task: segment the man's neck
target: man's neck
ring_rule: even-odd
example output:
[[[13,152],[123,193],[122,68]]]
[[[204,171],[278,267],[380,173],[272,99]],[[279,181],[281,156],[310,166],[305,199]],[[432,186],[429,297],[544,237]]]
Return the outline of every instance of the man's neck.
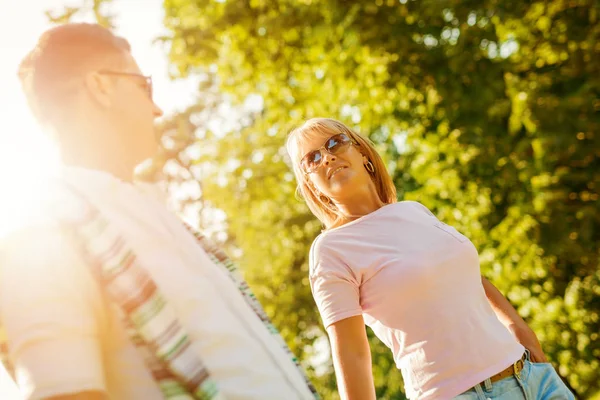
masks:
[[[91,140],[85,143],[62,143],[61,150],[62,161],[66,165],[79,167],[107,172],[116,177],[124,181],[131,182],[133,178],[135,163],[127,159],[126,154],[121,154],[121,151],[105,143],[95,143]]]
[[[112,143],[111,138],[118,134],[115,128],[106,122],[106,118],[90,116],[88,121],[71,121],[68,130],[63,130],[56,136],[61,138],[59,145],[63,163],[69,166],[73,166],[102,171],[106,172],[124,181],[130,182],[133,180],[134,172],[137,162],[129,158],[116,141]]]
[[[119,162],[119,160],[110,160],[108,155],[101,158],[103,154],[89,155],[86,157],[82,154],[71,155],[63,154],[63,163],[68,166],[78,167],[106,172],[125,182],[132,182],[133,178],[133,168],[126,163]]]

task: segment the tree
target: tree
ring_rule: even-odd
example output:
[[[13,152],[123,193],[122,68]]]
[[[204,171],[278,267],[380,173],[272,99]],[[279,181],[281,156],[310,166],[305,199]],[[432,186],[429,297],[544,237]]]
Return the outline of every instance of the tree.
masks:
[[[592,0],[458,2],[454,0],[349,2],[329,0],[264,0],[217,2],[182,0],[164,1],[171,61],[181,75],[202,75],[202,102],[162,123],[163,151],[145,176],[166,185],[178,199],[182,212],[210,231],[239,257],[248,279],[289,344],[311,369],[324,398],[335,398],[335,383],[330,364],[318,362],[326,341],[306,280],[308,247],[321,228],[301,201],[294,198],[295,184],[282,146],[287,132],[308,117],[336,116],[371,136],[386,159],[402,198],[419,200],[471,238],[480,251],[483,271],[519,308],[540,337],[550,357],[572,388],[585,398],[599,389],[599,269],[598,188],[600,184],[598,139],[600,70],[598,8]],[[402,398],[400,377],[387,348],[371,337],[378,399]],[[60,14],[48,13],[57,22],[65,22],[82,11],[93,12],[99,22],[112,27],[104,6],[111,0],[94,0]]]
[[[45,13],[46,17],[51,23],[58,24],[62,24],[70,22],[74,19],[82,14],[91,14],[95,22],[107,28],[115,29],[114,20],[114,15],[108,12],[107,8],[113,3],[113,0],[82,0],[82,4],[78,7],[70,6],[65,6],[60,10],[47,10]]]
[[[600,241],[598,202],[599,164],[598,138],[600,73],[598,7],[593,0],[509,1],[409,1],[262,0],[217,2],[182,0],[164,1],[171,61],[182,76],[216,70],[219,91],[226,93],[235,111],[230,128],[209,130],[197,146],[205,149],[192,163],[206,165],[202,178],[203,200],[225,211],[228,239],[240,249],[246,275],[291,347],[308,363],[324,334],[308,289],[306,257],[310,243],[321,228],[302,203],[293,197],[295,184],[282,147],[288,130],[313,116],[331,116],[348,122],[376,142],[397,184],[400,198],[419,200],[470,237],[481,252],[482,270],[517,306],[541,338],[551,360],[573,388],[584,398],[599,389],[598,360],[600,352],[598,245]],[[400,379],[387,350],[374,340],[374,371],[379,398],[400,398]],[[329,367],[316,378],[325,399],[334,397],[334,381]]]

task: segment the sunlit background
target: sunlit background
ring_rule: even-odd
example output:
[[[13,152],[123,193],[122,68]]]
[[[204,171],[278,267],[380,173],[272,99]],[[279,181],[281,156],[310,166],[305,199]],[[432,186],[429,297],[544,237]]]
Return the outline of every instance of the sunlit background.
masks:
[[[0,235],[26,217],[30,202],[36,201],[37,186],[46,174],[55,170],[59,166],[58,154],[53,144],[41,131],[29,112],[16,75],[18,64],[27,51],[33,47],[40,34],[51,26],[43,12],[50,10],[61,10],[65,5],[81,6],[81,1],[47,0],[14,2],[0,13],[0,48],[2,55],[0,66],[0,119],[5,123],[0,135],[0,181],[2,185],[2,195],[0,199]],[[167,115],[184,108],[193,101],[197,88],[187,80],[172,81],[168,79],[166,54],[161,45],[151,43],[163,30],[162,22],[163,14],[162,2],[157,0],[130,0],[115,2],[110,8],[116,15],[117,33],[127,38],[132,45],[133,53],[144,72],[153,76],[155,84],[155,98]],[[93,22],[92,16],[83,14],[73,20]]]
[[[0,16],[0,50],[1,54],[0,71],[0,120],[4,122],[0,134],[0,238],[18,224],[26,222],[32,205],[38,200],[45,176],[54,172],[59,166],[59,155],[54,145],[41,131],[28,110],[16,73],[20,60],[35,44],[40,34],[51,26],[43,12],[49,10],[61,10],[65,5],[81,6],[82,1],[48,0],[12,1],[10,5],[4,4]],[[116,16],[117,33],[127,38],[132,46],[133,53],[144,72],[153,76],[157,101],[167,115],[183,109],[193,101],[197,88],[188,80],[172,81],[168,79],[167,60],[164,49],[152,40],[162,33],[163,8],[161,0],[130,0],[116,2],[111,7]],[[17,391],[0,366],[0,399],[19,399]],[[92,15],[83,15],[74,20],[93,22]]]
[[[167,112],[160,122],[161,152],[147,176],[166,188],[176,210],[220,243],[238,262],[258,298],[306,369],[324,399],[338,399],[327,339],[309,289],[307,253],[322,227],[295,193],[295,183],[283,146],[288,131],[310,117],[327,116],[341,120],[372,139],[384,159],[402,199],[419,201],[471,239],[480,252],[481,271],[507,296],[538,335],[551,362],[581,398],[600,400],[600,311],[597,303],[600,295],[600,134],[600,11],[597,0],[539,0],[528,2],[421,0],[330,1],[248,0],[4,0],[0,15],[0,188],[0,237],[31,218],[32,207],[44,194],[45,177],[59,167],[58,154],[31,118],[16,77],[18,63],[50,23],[43,12],[72,6],[86,9],[71,21],[95,21],[89,8],[102,3],[102,17],[112,15],[116,33],[128,38],[143,72],[154,76],[157,104]],[[381,400],[402,399],[402,380],[386,346],[370,335],[375,387]],[[0,399],[20,399],[8,379],[0,373]],[[168,72],[175,76],[189,71],[191,78],[171,80]],[[156,38],[164,35],[164,44],[153,44]]]

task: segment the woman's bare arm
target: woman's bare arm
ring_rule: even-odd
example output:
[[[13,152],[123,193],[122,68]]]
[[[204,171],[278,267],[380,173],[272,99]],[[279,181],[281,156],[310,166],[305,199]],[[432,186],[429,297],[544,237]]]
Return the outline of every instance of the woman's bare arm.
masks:
[[[342,400],[376,400],[372,371],[371,354],[363,317],[359,315],[339,321],[329,326],[327,330],[329,334],[339,393]]]
[[[494,285],[482,276],[482,283],[489,302],[498,318],[509,330],[524,347],[530,351],[531,355],[532,362],[548,362],[540,343],[535,333],[520,316],[514,307],[510,303]]]

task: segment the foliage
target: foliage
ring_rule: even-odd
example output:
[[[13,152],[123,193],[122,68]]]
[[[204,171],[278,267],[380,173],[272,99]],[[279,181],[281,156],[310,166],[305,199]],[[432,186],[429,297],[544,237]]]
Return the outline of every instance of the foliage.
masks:
[[[70,6],[65,6],[60,10],[47,10],[45,13],[46,18],[52,23],[57,24],[64,24],[75,20],[79,15],[88,13],[92,15],[95,22],[107,28],[114,28],[114,15],[110,14],[106,9],[114,0],[82,0],[82,4],[76,7]]]
[[[549,357],[572,388],[584,399],[600,389],[600,331],[599,210],[600,162],[599,124],[600,99],[600,9],[594,0],[503,1],[411,0],[342,1],[328,0],[164,0],[165,24],[170,33],[161,39],[170,45],[170,59],[179,76],[202,75],[200,102],[186,112],[161,123],[164,152],[146,176],[167,183],[189,215],[202,215],[197,222],[209,229],[237,255],[251,284],[289,344],[308,367],[324,399],[337,398],[330,361],[322,363],[324,333],[307,284],[307,257],[309,246],[321,227],[295,195],[295,184],[283,149],[286,133],[309,117],[326,116],[340,119],[369,135],[379,148],[399,189],[399,198],[421,200],[441,218],[467,234],[480,250],[482,270],[509,298],[537,332]],[[403,399],[401,378],[387,348],[371,337],[378,399]],[[107,0],[94,1],[97,10]]]
[[[593,0],[509,1],[385,1],[285,0],[215,1],[165,0],[170,58],[182,77],[215,69],[220,88],[240,110],[231,115],[242,123],[206,136],[199,144],[209,149],[196,161],[214,166],[203,177],[203,195],[226,213],[229,237],[242,249],[245,272],[288,341],[306,362],[310,358],[314,336],[324,335],[308,289],[306,256],[311,242],[320,229],[303,204],[294,197],[294,183],[282,148],[287,131],[309,117],[324,116],[338,117],[371,136],[386,159],[402,198],[419,200],[470,237],[481,251],[482,270],[519,308],[540,337],[549,356],[572,387],[584,397],[599,389],[599,231],[598,190],[600,174],[598,126],[600,119],[599,7]],[[386,349],[374,341],[375,374],[379,398],[400,398],[399,376]],[[330,371],[316,379],[326,399],[334,396],[334,380]],[[242,111],[251,99],[259,99],[260,107],[252,112]]]

